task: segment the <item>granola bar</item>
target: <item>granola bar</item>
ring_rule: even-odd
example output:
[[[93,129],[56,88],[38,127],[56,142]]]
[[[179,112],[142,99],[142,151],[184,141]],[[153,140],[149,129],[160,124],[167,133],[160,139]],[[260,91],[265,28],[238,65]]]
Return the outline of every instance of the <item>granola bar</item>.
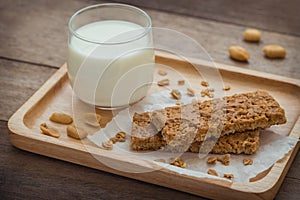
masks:
[[[185,125],[184,123],[192,124],[197,127],[195,134],[195,141],[202,141],[206,138],[211,137],[217,137],[232,134],[236,132],[242,133],[242,132],[254,130],[260,128],[264,129],[274,125],[286,123],[285,112],[274,98],[266,92],[260,91],[256,92],[238,94],[221,99],[217,99],[199,102],[195,105],[189,104],[189,105],[165,108],[167,118],[163,129],[162,130],[162,135],[167,142],[177,137],[180,131],[180,127]]]
[[[215,143],[212,150],[211,149],[211,153],[220,154],[228,154],[226,153],[235,154],[253,154],[258,151],[259,145],[259,132],[260,131],[256,130],[254,131],[250,131],[223,136],[218,139],[216,143],[215,142],[215,141],[210,139],[204,142],[210,142],[210,141]],[[190,152],[198,153],[203,142],[202,142],[197,141],[192,143],[189,149]]]
[[[130,145],[131,149],[139,151],[140,150],[157,150],[159,149],[166,144],[162,137],[160,133],[157,129],[151,122],[150,114],[148,112],[146,113],[139,114],[135,113],[133,119],[133,125],[132,129]],[[158,122],[157,124],[158,128],[160,125]],[[165,115],[160,115],[163,116]]]
[[[229,153],[234,154],[252,154],[256,153],[259,147],[259,130],[251,131],[242,133],[238,133],[220,137],[215,144],[213,148],[209,153],[221,154],[225,154]],[[160,133],[155,135],[148,138],[144,138],[142,139],[131,136],[131,149],[139,151],[140,150],[152,150],[165,149],[173,151],[184,151],[186,149],[179,149],[179,147],[174,150],[174,146],[168,149],[166,147],[167,143],[163,139]],[[196,141],[191,143],[188,149],[191,152],[198,153],[203,142]],[[214,142],[212,139],[205,142]]]
[[[221,99],[217,99],[201,102],[194,102],[190,104],[182,106],[169,107],[149,113],[135,114],[133,121],[133,126],[131,136],[131,148],[134,150],[156,150],[162,147],[166,146],[172,151],[186,151],[199,152],[199,148],[204,140],[213,140],[215,137],[220,139],[214,147],[212,152],[219,153],[240,153],[251,154],[257,151],[259,140],[258,128],[266,128],[276,124],[282,124],[286,122],[284,110],[280,106],[273,97],[266,92],[260,91],[256,92],[238,94]]]

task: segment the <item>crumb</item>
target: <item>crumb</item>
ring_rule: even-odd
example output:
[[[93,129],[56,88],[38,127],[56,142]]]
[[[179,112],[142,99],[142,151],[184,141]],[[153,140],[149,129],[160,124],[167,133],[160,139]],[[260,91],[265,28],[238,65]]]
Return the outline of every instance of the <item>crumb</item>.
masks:
[[[211,175],[218,176],[218,174],[215,170],[211,169],[210,169],[206,172]]]
[[[113,137],[109,139],[113,144],[114,144],[119,140],[115,137]]]
[[[170,83],[169,79],[164,79],[157,82],[158,87],[159,86],[165,86],[170,84]]]
[[[207,164],[216,164],[217,158],[218,157],[209,157],[207,160]]]
[[[111,140],[109,140],[105,142],[102,142],[102,147],[107,150],[112,150],[113,148],[113,144]]]
[[[210,84],[206,81],[201,81],[201,85],[205,87],[208,87],[209,85]]]
[[[190,96],[195,96],[195,91],[193,89],[189,88],[187,88],[187,94]]]
[[[224,156],[218,158],[217,160],[221,162],[223,165],[228,166],[230,163],[230,154],[227,154],[223,155]]]
[[[232,178],[233,180],[234,176],[233,174],[224,174],[224,176],[223,177],[231,180]]]
[[[176,101],[176,105],[182,105],[182,102],[180,101]]]
[[[213,89],[203,89],[201,92],[201,97],[205,97],[206,96],[210,98],[213,98],[214,96],[214,94],[212,92],[215,90]]]
[[[115,137],[111,137],[109,140],[114,144],[117,142],[125,142],[126,140],[126,133],[121,131],[121,132],[116,133]]]
[[[186,168],[186,164],[180,157],[176,157],[178,158],[175,158],[175,160],[169,164],[179,167],[184,168]]]
[[[159,71],[158,69],[158,74],[162,76],[166,76],[167,74],[167,72],[161,69]]]
[[[225,85],[223,89],[224,91],[228,91],[232,88],[228,85]]]
[[[184,85],[185,84],[185,80],[178,80],[178,85]]]
[[[253,164],[253,160],[250,158],[246,159],[244,159],[243,162],[244,165],[252,165]]]
[[[179,90],[173,89],[170,94],[171,94],[171,96],[175,99],[181,99],[181,94]]]

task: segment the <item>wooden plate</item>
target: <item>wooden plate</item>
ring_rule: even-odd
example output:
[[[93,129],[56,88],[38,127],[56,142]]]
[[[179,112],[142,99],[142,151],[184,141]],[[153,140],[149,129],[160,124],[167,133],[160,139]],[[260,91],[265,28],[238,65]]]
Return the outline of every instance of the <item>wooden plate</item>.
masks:
[[[72,90],[68,82],[67,69],[65,64],[11,117],[8,123],[10,134],[10,138],[13,145],[24,150],[78,164],[151,183],[210,198],[227,199],[239,199],[243,198],[260,199],[270,199],[275,196],[299,148],[299,142],[293,150],[281,160],[276,163],[268,170],[251,179],[250,183],[236,182],[231,182],[206,178],[198,178],[180,174],[166,169],[161,169],[146,173],[128,173],[110,168],[98,161],[95,157],[105,159],[110,162],[122,164],[132,169],[137,168],[151,169],[156,167],[154,165],[144,160],[126,157],[116,153],[100,149],[89,141],[84,141],[85,145],[80,141],[68,137],[65,133],[63,126],[58,126],[62,133],[60,138],[54,138],[41,134],[39,127],[40,122],[49,122],[48,118],[54,111],[62,111],[68,113],[72,113]],[[280,134],[287,135],[291,137],[299,138],[300,132],[300,120],[299,116],[300,110],[300,80],[283,77],[221,64],[216,64],[224,82],[230,85],[232,89],[226,95],[257,90],[265,90],[275,97],[286,112],[288,123],[280,127]],[[156,52],[156,62],[171,67],[182,74],[196,86],[200,86],[200,78],[192,64],[176,57],[162,52]],[[210,62],[199,60],[193,60],[191,61],[200,71],[207,72],[213,68]],[[111,120],[112,116],[111,111],[103,111],[97,110],[104,118],[102,126]],[[84,146],[88,144],[89,152]]]

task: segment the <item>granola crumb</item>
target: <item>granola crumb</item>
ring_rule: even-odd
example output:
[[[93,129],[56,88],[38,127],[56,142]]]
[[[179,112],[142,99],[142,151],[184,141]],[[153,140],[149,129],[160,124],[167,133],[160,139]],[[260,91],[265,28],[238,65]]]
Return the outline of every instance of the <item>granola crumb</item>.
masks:
[[[118,132],[115,136],[115,138],[116,138],[118,142],[125,142],[126,140],[126,133],[121,131],[122,132]]]
[[[180,157],[176,157],[178,158],[175,158],[173,162],[169,163],[172,165],[183,168],[186,168],[186,164]]]
[[[225,91],[229,91],[231,89],[230,85],[225,85],[223,89]]]
[[[185,80],[178,80],[178,85],[184,85],[185,84]]]
[[[113,144],[114,144],[119,140],[115,137],[113,137],[109,139]]]
[[[158,74],[162,76],[166,76],[167,74],[167,72],[161,69],[159,71],[158,69]]]
[[[190,96],[195,96],[195,91],[193,89],[189,88],[187,88],[187,94]]]
[[[178,100],[181,99],[181,94],[179,90],[173,89],[170,94],[171,94],[171,95],[173,98]]]
[[[217,158],[218,157],[209,157],[207,160],[207,164],[216,164]]]
[[[159,86],[166,86],[170,84],[170,83],[169,79],[164,79],[157,82],[158,87]]]
[[[210,92],[214,92],[216,90],[213,88],[208,88],[209,93]]]
[[[224,156],[218,158],[217,160],[221,162],[223,165],[228,166],[230,163],[230,154],[227,154],[223,155]]]
[[[177,102],[176,100],[176,105],[182,105],[182,102],[178,100]]]
[[[218,176],[218,174],[214,169],[210,169],[206,172],[211,175]]]
[[[205,87],[208,87],[209,85],[210,84],[206,81],[201,81],[201,85]]]
[[[223,177],[231,180],[232,179],[234,178],[234,175],[232,174],[224,174]]]
[[[213,98],[214,96],[214,94],[212,92],[215,90],[211,88],[212,89],[205,89],[201,90],[201,97],[205,97],[206,96],[210,98]]]
[[[102,142],[102,147],[107,150],[112,150],[113,148],[113,144],[111,140],[109,140],[105,142]]]
[[[250,158],[246,159],[243,159],[243,163],[245,166],[248,165],[252,165],[253,164],[253,160]]]

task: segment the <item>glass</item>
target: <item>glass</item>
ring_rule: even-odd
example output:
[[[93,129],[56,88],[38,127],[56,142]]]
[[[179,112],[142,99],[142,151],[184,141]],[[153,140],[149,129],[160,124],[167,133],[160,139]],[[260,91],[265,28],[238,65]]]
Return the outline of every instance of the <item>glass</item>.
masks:
[[[110,4],[100,4],[87,7],[78,11],[70,18],[69,25],[68,58],[68,75],[74,92],[79,99],[89,104],[95,105],[100,108],[105,109],[113,109],[127,106],[140,100],[145,96],[153,80],[154,66],[154,53],[152,37],[152,24],[151,19],[147,13],[140,9],[129,5],[109,3]]]

